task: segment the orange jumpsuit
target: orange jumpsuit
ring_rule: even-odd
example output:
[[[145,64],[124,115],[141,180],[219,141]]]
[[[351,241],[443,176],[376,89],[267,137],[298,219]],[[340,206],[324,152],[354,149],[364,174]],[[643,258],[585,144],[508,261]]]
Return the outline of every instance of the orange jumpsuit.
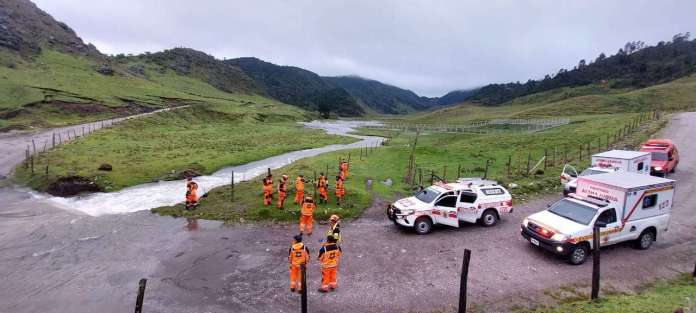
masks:
[[[339,167],[342,174],[343,179],[346,179],[349,175],[349,170],[348,172],[349,166],[348,162],[344,161],[340,163]]]
[[[316,207],[315,203],[311,200],[308,199],[302,204],[299,225],[300,233],[304,233],[306,228],[308,236],[312,234],[313,224],[313,217],[314,211]]]
[[[263,180],[263,184],[264,204],[265,206],[271,205],[272,201],[273,187],[273,182],[272,178],[268,177],[267,177]]]
[[[342,252],[340,246],[336,243],[325,243],[319,251],[319,260],[321,264],[322,282],[320,290],[322,291],[326,291],[337,288],[337,269]]]
[[[303,178],[299,177],[297,177],[295,181],[295,185],[296,191],[294,201],[295,204],[299,204],[303,202],[304,196],[304,188],[305,182]]]
[[[189,181],[187,184],[186,201],[185,200],[186,209],[189,209],[196,206],[198,198],[197,199],[197,194],[198,184],[193,181]]]
[[[326,177],[322,175],[322,176],[319,177],[318,182],[317,184],[320,198],[321,201],[327,202],[328,200],[327,180]]]
[[[300,289],[302,288],[301,281],[301,266],[307,264],[309,260],[309,251],[307,247],[303,243],[299,242],[300,243],[294,243],[289,250],[288,260],[289,264],[290,288],[294,291],[295,288]]]
[[[336,188],[335,192],[337,199],[337,204],[341,205],[340,204],[340,203],[345,193],[344,183],[342,179],[337,179],[336,184]]]
[[[280,179],[277,191],[278,191],[278,195],[277,208],[281,209],[284,205],[284,202],[286,198],[286,186],[287,180],[283,179]]]

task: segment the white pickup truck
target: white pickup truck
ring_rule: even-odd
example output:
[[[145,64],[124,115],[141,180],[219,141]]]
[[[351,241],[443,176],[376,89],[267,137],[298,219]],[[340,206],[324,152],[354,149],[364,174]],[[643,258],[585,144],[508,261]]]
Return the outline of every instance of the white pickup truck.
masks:
[[[545,210],[531,215],[523,220],[521,227],[521,235],[536,246],[567,258],[571,264],[582,264],[592,250],[593,229],[594,225],[600,226],[601,246],[610,245],[626,241],[633,241],[637,249],[648,249],[651,245],[663,232],[667,231],[672,209],[675,181],[663,178],[627,172],[615,172],[579,177],[577,192],[551,205]]]
[[[503,213],[513,213],[511,194],[504,187],[499,185],[494,181],[477,178],[460,178],[454,183],[439,183],[418,192],[413,196],[399,200],[387,206],[387,216],[397,225],[414,228],[417,233],[422,235],[430,232],[435,224],[441,224],[459,228],[459,221],[474,223],[478,222],[482,225],[489,227],[495,225]]]
[[[645,152],[622,150],[612,150],[592,155],[590,167],[579,174],[573,166],[566,164],[563,169],[560,179],[564,187],[563,194],[567,195],[576,191],[577,186],[577,181],[578,177],[619,171],[620,172],[631,172],[649,175],[650,171],[651,156],[649,152]]]

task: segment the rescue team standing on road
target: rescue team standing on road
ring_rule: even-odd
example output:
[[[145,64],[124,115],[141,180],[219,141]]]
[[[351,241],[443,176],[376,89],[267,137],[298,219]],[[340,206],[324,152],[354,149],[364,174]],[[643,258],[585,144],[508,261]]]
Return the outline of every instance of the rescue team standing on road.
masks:
[[[309,250],[302,242],[302,235],[295,235],[293,241],[289,250],[288,259],[289,265],[290,287],[291,292],[294,292],[296,290],[301,291],[302,286],[301,281],[301,267],[306,266],[309,260]]]
[[[311,235],[313,226],[313,219],[314,211],[316,208],[312,195],[307,195],[302,204],[301,208],[299,226],[300,234],[304,234],[306,229],[307,235]]]

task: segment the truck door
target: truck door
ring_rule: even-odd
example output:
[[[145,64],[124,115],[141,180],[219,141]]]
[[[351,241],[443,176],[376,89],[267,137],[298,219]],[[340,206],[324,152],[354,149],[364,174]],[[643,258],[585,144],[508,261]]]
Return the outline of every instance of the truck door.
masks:
[[[456,203],[457,205],[457,195],[448,195],[439,199],[435,204],[435,208],[433,209],[432,216],[435,219],[436,223],[448,225],[449,226],[458,227],[459,225],[457,210]]]
[[[471,223],[475,223],[477,219],[477,205],[476,207],[477,193],[470,191],[462,191],[459,197],[459,202],[457,205],[457,210],[459,215],[459,219]]]
[[[620,240],[621,236],[621,224],[617,217],[616,211],[614,208],[610,208],[600,213],[596,220],[597,221],[602,221],[606,223],[606,227],[600,229],[601,236],[600,237],[600,241],[602,246],[609,244],[613,244]]]
[[[560,180],[562,184],[565,184],[574,179],[578,177],[577,169],[569,164],[565,164],[563,168],[562,174],[560,176]]]

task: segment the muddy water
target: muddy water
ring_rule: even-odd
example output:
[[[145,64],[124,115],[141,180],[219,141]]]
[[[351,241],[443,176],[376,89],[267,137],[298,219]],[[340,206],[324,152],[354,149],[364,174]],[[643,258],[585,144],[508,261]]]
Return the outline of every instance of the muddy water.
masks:
[[[70,210],[76,210],[94,216],[141,211],[163,206],[167,206],[182,202],[185,191],[185,180],[176,181],[162,181],[130,187],[117,192],[103,193],[96,193],[84,196],[66,198],[62,197],[40,196],[45,201],[59,207]],[[364,125],[373,125],[377,122],[359,121],[333,121],[327,122],[313,121],[304,125],[309,128],[323,129],[328,133],[352,137],[360,140],[350,144],[339,144],[291,152],[242,165],[224,168],[210,175],[197,177],[193,180],[198,183],[200,192],[204,193],[216,187],[222,186],[230,183],[232,171],[233,172],[235,182],[247,181],[264,173],[268,168],[275,169],[288,165],[297,160],[333,151],[379,145],[384,138],[368,136],[360,136],[348,134],[356,127]]]
[[[195,311],[222,312],[213,299],[206,296],[174,304],[172,300],[192,294],[190,290],[206,290],[223,282],[226,278],[217,276],[218,270],[198,278],[198,271],[207,269],[207,260],[218,254],[228,263],[215,264],[219,269],[246,270],[260,266],[268,256],[260,256],[256,253],[226,249],[224,243],[228,241],[254,248],[258,245],[253,228],[239,226],[237,234],[218,222],[177,219],[155,215],[143,210],[157,206],[178,203],[181,199],[183,181],[146,184],[130,188],[125,192],[110,194],[103,193],[74,198],[60,198],[38,193],[24,187],[8,186],[0,187],[0,294],[0,312],[123,312],[132,310],[138,281],[142,277],[149,278],[145,306],[148,312],[191,312]],[[306,127],[325,129],[327,133],[347,135],[360,139],[354,144],[329,146],[293,152],[247,164],[223,169],[209,176],[196,178],[204,190],[227,183],[234,169],[236,181],[246,180],[263,173],[268,167],[277,168],[299,159],[337,150],[379,144],[382,138],[348,135],[352,128],[371,122],[339,122],[307,122]],[[26,142],[29,135],[14,134],[0,137],[1,149],[10,147],[9,142]],[[213,239],[220,244],[201,250],[198,243]],[[0,154],[4,162],[20,163],[22,158],[13,158],[11,154]],[[249,244],[240,243],[240,234],[249,234]],[[282,226],[274,232],[293,233]],[[278,240],[284,245],[286,236],[277,235]],[[174,268],[162,264],[174,261]],[[276,243],[269,248],[280,251]],[[270,251],[265,248],[259,250],[264,254]]]

